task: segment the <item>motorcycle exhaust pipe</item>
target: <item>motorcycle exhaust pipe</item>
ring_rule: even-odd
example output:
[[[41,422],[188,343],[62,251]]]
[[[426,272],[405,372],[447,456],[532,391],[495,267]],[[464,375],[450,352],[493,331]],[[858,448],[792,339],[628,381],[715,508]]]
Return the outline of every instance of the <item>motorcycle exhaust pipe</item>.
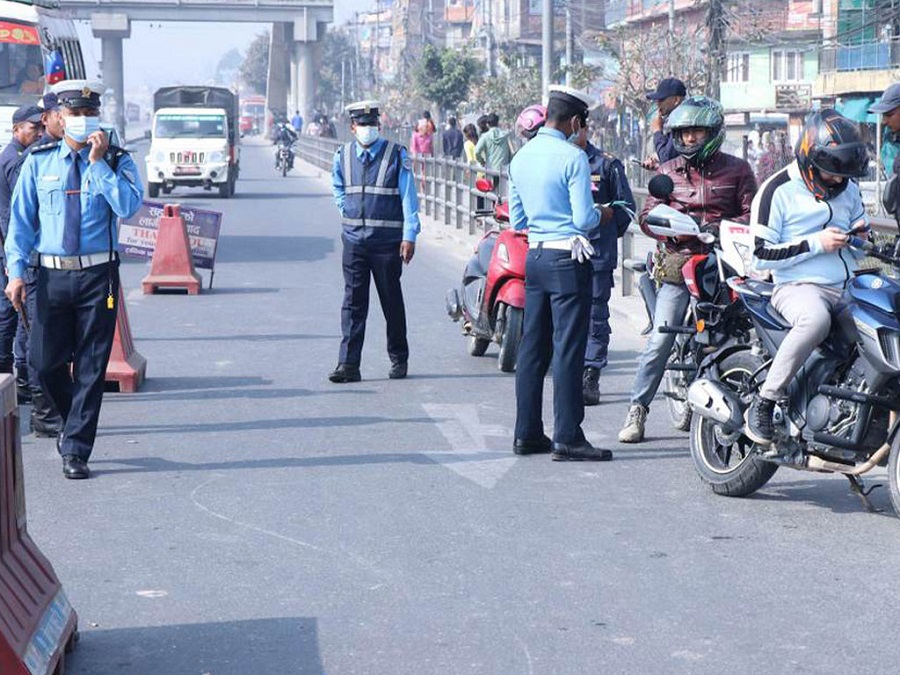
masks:
[[[712,420],[720,424],[725,432],[729,433],[743,429],[744,423],[743,415],[744,407],[738,396],[718,382],[704,378],[695,381],[689,386],[687,394],[687,402],[694,413],[701,416]]]

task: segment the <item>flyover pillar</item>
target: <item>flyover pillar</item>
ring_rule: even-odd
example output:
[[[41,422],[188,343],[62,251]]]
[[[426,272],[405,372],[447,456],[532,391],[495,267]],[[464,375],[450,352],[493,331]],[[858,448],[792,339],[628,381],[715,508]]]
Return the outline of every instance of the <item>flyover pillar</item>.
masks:
[[[123,39],[130,38],[130,20],[126,14],[112,14],[99,13],[91,15],[91,24],[93,35],[101,40],[103,79],[107,89],[105,108],[105,114],[119,134],[120,142],[124,144],[126,119],[125,110]]]
[[[295,94],[294,109],[299,109],[305,120],[310,120],[314,109],[315,91],[314,61],[315,57],[315,42],[295,42],[292,63],[292,83]]]
[[[288,112],[288,86],[290,81],[288,69],[288,57],[289,41],[288,36],[291,23],[275,22],[272,27],[269,55],[269,66],[267,78],[267,106],[272,113],[287,113],[289,119],[292,111]]]

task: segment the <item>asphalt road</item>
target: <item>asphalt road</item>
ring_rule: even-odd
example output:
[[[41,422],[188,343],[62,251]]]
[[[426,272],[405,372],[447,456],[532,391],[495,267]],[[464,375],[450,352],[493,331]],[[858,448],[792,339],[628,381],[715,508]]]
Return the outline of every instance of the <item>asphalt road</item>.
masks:
[[[602,377],[603,405],[587,411],[588,438],[617,452],[609,464],[552,463],[547,456],[516,458],[510,450],[514,413],[513,379],[497,371],[495,349],[481,359],[467,356],[464,338],[444,314],[443,293],[458,281],[467,251],[432,227],[426,230],[405,279],[412,351],[409,380],[388,382],[383,323],[374,297],[361,384],[332,385],[325,378],[337,361],[341,286],[339,226],[325,176],[306,166],[283,179],[273,172],[269,147],[246,144],[243,175],[232,201],[198,191],[176,192],[178,201],[225,212],[214,290],[197,297],[139,294],[144,264],[125,264],[123,276],[137,349],[149,360],[149,379],[139,394],[107,396],[89,482],[65,482],[51,440],[24,438],[29,530],[54,563],[81,621],[82,639],[69,664],[72,675],[491,674],[896,672],[899,650],[893,620],[900,584],[890,576],[900,557],[900,524],[890,512],[886,487],[872,497],[888,513],[867,514],[842,478],[782,471],[753,499],[717,498],[698,481],[689,459],[686,435],[669,429],[662,399],[653,406],[647,443],[625,448],[614,441],[626,410],[638,349],[636,306],[617,300],[611,364]]]

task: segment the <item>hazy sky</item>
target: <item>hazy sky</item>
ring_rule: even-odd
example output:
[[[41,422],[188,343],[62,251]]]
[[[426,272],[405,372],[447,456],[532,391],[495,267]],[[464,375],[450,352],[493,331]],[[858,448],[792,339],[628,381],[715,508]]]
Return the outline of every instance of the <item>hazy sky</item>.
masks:
[[[269,28],[269,24],[241,23],[133,22],[132,35],[124,44],[126,91],[135,91],[145,84],[151,89],[174,83],[201,83],[212,76],[221,57],[233,47],[243,52],[257,34]],[[335,22],[339,24],[352,17],[353,13],[373,6],[375,0],[335,0]],[[91,37],[87,23],[79,27],[88,62],[98,63],[101,59],[100,42]]]

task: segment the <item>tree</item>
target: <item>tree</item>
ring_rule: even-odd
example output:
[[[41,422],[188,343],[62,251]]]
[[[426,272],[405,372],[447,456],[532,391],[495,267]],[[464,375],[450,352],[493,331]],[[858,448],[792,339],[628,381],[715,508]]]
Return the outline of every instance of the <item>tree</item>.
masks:
[[[236,74],[239,70],[244,59],[236,48],[232,48],[222,56],[218,63],[216,70],[216,82],[229,87],[234,82]]]
[[[512,54],[501,54],[500,59],[502,66],[501,71],[495,78],[486,78],[473,89],[468,112],[481,113],[496,112],[503,122],[512,124],[522,110],[529,105],[537,104],[542,101],[540,71],[518,62]]]
[[[264,32],[257,35],[249,46],[240,69],[240,75],[243,82],[256,93],[265,94],[268,81],[269,47],[270,38],[268,32]]]
[[[351,81],[352,67],[354,63],[354,47],[348,35],[343,32],[333,30],[326,33],[320,44],[320,51],[318,75],[316,87],[317,104],[327,111],[336,111],[342,103],[346,103],[353,89]]]
[[[455,111],[461,102],[467,99],[471,85],[478,79],[478,74],[482,67],[481,63],[465,50],[459,52],[446,48],[438,48],[429,44],[424,47],[420,62],[414,71],[414,83],[424,98],[435,103],[441,111]]]

